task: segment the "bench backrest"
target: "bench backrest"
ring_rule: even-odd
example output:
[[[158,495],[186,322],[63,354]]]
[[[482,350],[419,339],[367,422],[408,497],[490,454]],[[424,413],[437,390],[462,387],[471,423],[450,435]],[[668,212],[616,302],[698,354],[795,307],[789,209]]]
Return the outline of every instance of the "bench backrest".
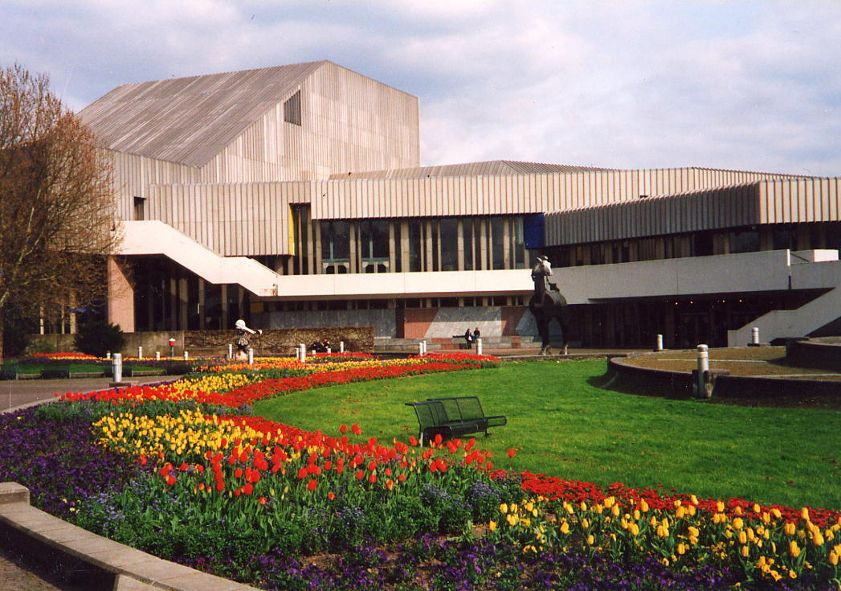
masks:
[[[481,419],[485,417],[483,410],[479,401],[478,397],[472,396],[470,397],[459,397],[432,399],[429,401],[436,401],[441,403],[450,421],[465,421]]]
[[[406,405],[413,407],[417,416],[421,432],[429,428],[445,424],[447,421],[447,415],[440,401],[432,400],[427,401],[406,403]]]

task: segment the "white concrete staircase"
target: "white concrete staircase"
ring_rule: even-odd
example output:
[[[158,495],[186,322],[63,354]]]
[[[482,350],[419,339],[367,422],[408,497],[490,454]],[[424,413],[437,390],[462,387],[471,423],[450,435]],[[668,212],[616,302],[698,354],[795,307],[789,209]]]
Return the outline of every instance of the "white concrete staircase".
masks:
[[[796,338],[806,336],[841,317],[841,285],[825,293],[797,309],[791,310],[774,310],[760,317],[739,329],[728,331],[728,346],[743,346],[749,343],[751,339],[751,331],[753,327],[759,328],[760,342],[766,343],[779,338]]]
[[[195,273],[210,283],[219,284],[238,284],[256,295],[265,297],[277,295],[280,275],[253,259],[246,257],[227,257],[221,256],[165,223],[160,221],[131,221],[122,223],[122,239],[118,255],[163,255]]]
[[[728,331],[728,346],[744,346],[750,342],[752,328],[759,328],[759,340],[764,343],[783,338],[797,338],[807,336],[830,323],[841,318],[841,264],[838,260],[836,251],[803,251],[790,253],[789,262],[789,287],[800,289],[827,289],[829,290],[799,308],[791,310],[773,310],[761,316],[737,330]]]

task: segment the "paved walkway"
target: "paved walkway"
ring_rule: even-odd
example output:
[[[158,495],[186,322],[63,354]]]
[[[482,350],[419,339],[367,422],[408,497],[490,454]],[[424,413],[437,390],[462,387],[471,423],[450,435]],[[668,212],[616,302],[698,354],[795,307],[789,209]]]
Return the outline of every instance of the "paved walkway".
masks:
[[[69,586],[62,586],[57,582],[51,582],[32,573],[43,569],[40,565],[29,563],[26,558],[13,550],[0,545],[0,591],[76,591],[79,587]]]
[[[17,408],[29,406],[53,399],[55,393],[95,391],[108,388],[111,378],[87,378],[83,379],[31,380],[8,380],[0,381],[0,413]],[[65,583],[45,572],[42,566],[32,561],[13,549],[0,544],[0,591],[86,591],[80,587]],[[139,383],[154,383],[174,378],[166,376],[146,376],[131,379],[130,381]]]
[[[0,380],[0,413],[11,409],[34,404],[54,398],[56,393],[62,394],[68,392],[87,392],[108,389],[111,378],[96,378],[59,379],[47,380],[40,379],[20,380]],[[154,383],[176,379],[172,376],[143,376],[134,378],[127,378],[126,381],[139,384]]]

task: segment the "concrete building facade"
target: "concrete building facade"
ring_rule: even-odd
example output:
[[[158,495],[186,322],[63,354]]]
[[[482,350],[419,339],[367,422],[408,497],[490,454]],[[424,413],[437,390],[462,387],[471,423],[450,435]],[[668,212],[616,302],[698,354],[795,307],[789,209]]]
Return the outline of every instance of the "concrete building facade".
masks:
[[[418,98],[326,61],[247,71],[123,85],[80,112],[113,157],[123,246],[109,264],[109,316],[127,331],[229,328],[239,316],[260,327],[372,325],[378,338],[449,338],[477,326],[486,337],[518,339],[537,335],[526,306],[532,287],[529,271],[537,254],[549,255],[558,285],[573,308],[572,343],[599,346],[648,346],[662,333],[667,346],[745,344],[751,326],[759,324],[764,340],[837,331],[841,290],[841,199],[839,179],[699,168],[623,170],[505,161],[420,167]]]

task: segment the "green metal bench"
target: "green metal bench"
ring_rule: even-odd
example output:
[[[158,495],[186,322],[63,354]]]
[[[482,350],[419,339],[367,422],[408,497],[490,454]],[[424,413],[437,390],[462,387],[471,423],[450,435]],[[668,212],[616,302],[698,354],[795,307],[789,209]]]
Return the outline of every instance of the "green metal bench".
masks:
[[[405,404],[414,408],[418,419],[419,427],[419,438],[422,445],[424,440],[429,440],[440,434],[444,439],[482,432],[487,436],[489,427],[504,426],[507,422],[507,417],[500,415],[486,417],[477,396],[464,397],[438,398],[419,402],[409,402]]]

